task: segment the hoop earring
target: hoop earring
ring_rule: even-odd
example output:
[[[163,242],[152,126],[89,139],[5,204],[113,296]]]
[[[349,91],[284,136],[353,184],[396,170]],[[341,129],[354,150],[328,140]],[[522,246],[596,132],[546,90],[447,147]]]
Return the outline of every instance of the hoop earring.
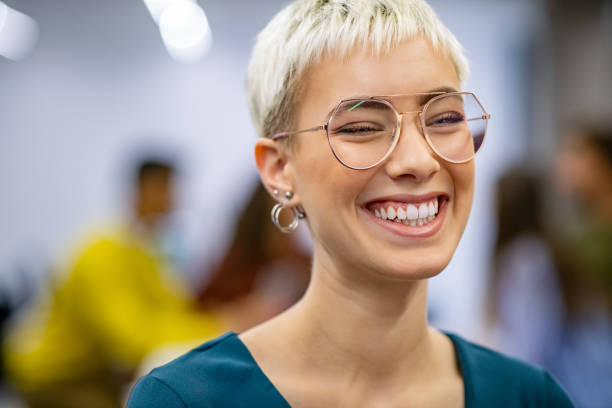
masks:
[[[284,206],[280,203],[277,203],[271,210],[271,219],[273,223],[281,232],[289,234],[293,232],[297,228],[299,224],[299,220],[305,218],[305,214],[302,210],[295,207],[291,207],[289,208]],[[285,226],[281,225],[279,218],[280,214],[283,210],[287,208],[291,210],[294,215],[292,222],[288,225]]]

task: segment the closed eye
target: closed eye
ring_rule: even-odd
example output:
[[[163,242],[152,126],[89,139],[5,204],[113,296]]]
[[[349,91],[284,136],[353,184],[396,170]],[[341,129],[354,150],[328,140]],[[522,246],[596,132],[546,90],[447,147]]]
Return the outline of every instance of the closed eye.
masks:
[[[446,112],[441,114],[440,114],[428,119],[427,120],[426,126],[446,126],[455,125],[464,121],[465,119],[464,115],[458,112]]]
[[[349,135],[368,134],[368,133],[384,131],[386,127],[370,123],[363,122],[359,123],[353,123],[342,126],[332,131],[335,133],[339,133]]]

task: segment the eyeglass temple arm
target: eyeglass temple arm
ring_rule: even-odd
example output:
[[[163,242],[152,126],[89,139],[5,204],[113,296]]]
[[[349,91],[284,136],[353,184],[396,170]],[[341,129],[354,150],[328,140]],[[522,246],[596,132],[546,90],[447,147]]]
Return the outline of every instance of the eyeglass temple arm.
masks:
[[[484,119],[488,120],[491,119],[491,115],[490,114],[487,114],[477,117],[466,119],[466,121],[482,120]]]
[[[311,128],[297,131],[288,132],[284,132],[278,133],[272,136],[271,139],[274,140],[281,139],[279,138],[290,136],[295,134],[299,134],[309,132],[325,129],[326,125],[322,125]]]

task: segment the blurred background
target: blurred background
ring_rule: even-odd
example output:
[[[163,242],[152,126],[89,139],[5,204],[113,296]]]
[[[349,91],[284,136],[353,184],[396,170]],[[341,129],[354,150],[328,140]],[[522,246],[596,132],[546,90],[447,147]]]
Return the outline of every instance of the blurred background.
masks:
[[[255,36],[286,1],[156,0],[1,0],[0,7],[0,337],[3,341],[1,407],[118,407],[133,378],[194,342],[230,330],[243,330],[283,310],[298,299],[307,284],[310,246],[305,230],[291,236],[280,235],[268,220],[271,202],[259,187],[252,151],[255,135],[246,105],[245,72]],[[451,265],[430,284],[430,321],[437,326],[543,366],[556,376],[580,407],[612,407],[612,328],[611,317],[612,258],[612,1],[430,0],[432,6],[466,49],[472,72],[465,89],[474,91],[492,116],[486,143],[478,156],[476,193],[470,221]]]

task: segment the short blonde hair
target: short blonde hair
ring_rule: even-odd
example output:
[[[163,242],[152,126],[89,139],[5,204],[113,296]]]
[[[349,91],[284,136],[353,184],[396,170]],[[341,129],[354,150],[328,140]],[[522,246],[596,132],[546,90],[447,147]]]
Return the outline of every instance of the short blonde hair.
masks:
[[[440,50],[450,58],[454,65],[461,83],[469,76],[469,68],[462,47],[451,32],[439,19],[431,7],[423,0],[297,0],[280,11],[258,35],[247,72],[247,89],[249,104],[253,121],[260,137],[270,137],[276,133],[289,130],[292,125],[293,103],[299,88],[300,79],[305,71],[325,55],[332,55],[345,58],[356,45],[370,48],[375,55],[380,55],[388,52],[401,43],[420,34],[428,39],[434,48]]]

